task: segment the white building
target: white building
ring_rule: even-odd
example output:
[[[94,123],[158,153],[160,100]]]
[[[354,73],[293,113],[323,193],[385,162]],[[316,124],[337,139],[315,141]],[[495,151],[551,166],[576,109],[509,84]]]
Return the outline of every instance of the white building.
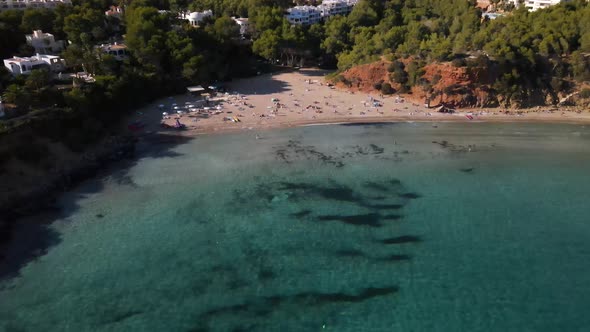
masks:
[[[0,0],[0,11],[5,10],[15,9],[38,8],[54,8],[60,4],[71,5],[71,0]]]
[[[550,6],[556,5],[562,2],[567,2],[567,0],[524,0],[523,5],[530,11],[537,11],[535,10],[546,8]],[[518,0],[508,0],[508,3],[513,3],[517,8],[520,4]]]
[[[487,19],[493,20],[499,17],[501,17],[505,15],[502,13],[493,13],[485,12],[487,13],[482,13],[482,18],[489,18]]]
[[[47,33],[43,33],[42,30],[34,30],[33,34],[25,35],[27,44],[33,47],[36,53],[41,54],[46,54],[57,53],[63,50],[65,45],[64,41],[56,41],[53,34]]]
[[[65,68],[65,61],[58,56],[37,54],[36,56],[26,57],[15,57],[3,60],[4,62],[4,66],[14,75],[26,74],[30,74],[32,70],[39,69],[47,68],[51,71],[56,72],[63,71]]]
[[[337,15],[346,15],[350,13],[358,1],[359,0],[324,0],[318,7],[321,11],[322,17],[327,17]]]
[[[355,5],[357,4],[358,0],[324,0],[319,6],[298,6],[288,9],[286,17],[291,24],[298,24],[307,25],[316,23],[325,18],[336,15],[346,15],[350,13]]]
[[[238,24],[240,28],[240,35],[242,35],[242,36],[249,33],[249,23],[248,18],[238,18],[232,17],[233,21],[237,23],[235,24]]]
[[[207,11],[200,12],[196,12],[182,13],[179,18],[183,19],[188,20],[191,25],[194,26],[198,26],[205,18],[214,16],[211,10],[205,10]]]
[[[312,6],[297,6],[289,9],[288,8],[286,17],[289,23],[294,24],[309,25],[317,23],[321,20],[321,11],[318,7]]]
[[[127,46],[123,44],[115,43],[113,44],[103,44],[98,47],[103,51],[101,52],[111,55],[117,60],[121,61],[126,59],[127,58],[128,58]]]

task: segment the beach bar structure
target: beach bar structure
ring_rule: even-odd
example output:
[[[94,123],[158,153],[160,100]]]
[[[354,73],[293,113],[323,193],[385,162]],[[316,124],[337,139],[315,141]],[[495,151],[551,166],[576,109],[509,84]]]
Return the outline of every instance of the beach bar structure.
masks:
[[[200,85],[196,85],[198,86],[191,86],[187,87],[187,91],[192,94],[199,95],[205,92],[206,90],[205,88]]]

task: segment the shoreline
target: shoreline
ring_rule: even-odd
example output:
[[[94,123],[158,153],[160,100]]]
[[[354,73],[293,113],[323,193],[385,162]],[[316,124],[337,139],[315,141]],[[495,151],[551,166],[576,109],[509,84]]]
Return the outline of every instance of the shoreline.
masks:
[[[138,121],[145,126],[138,136],[153,134],[188,136],[197,136],[206,134],[277,129],[313,125],[388,122],[424,122],[441,123],[445,122],[484,123],[541,123],[590,124],[590,112],[585,108],[582,112],[580,107],[537,107],[526,109],[510,110],[499,108],[458,109],[453,113],[439,113],[435,107],[427,108],[410,101],[406,101],[404,96],[382,96],[343,90],[327,84],[324,78],[327,71],[315,69],[308,69],[299,71],[283,72],[236,80],[227,84],[229,93],[219,95],[208,100],[206,108],[202,98],[187,94],[172,96],[158,100],[151,104],[138,110],[129,118],[128,123]],[[183,130],[174,129],[177,120],[187,128]]]
[[[513,119],[505,117],[500,118],[471,120],[458,118],[439,119],[425,118],[378,117],[362,118],[350,117],[352,118],[335,118],[309,121],[279,122],[262,126],[243,127],[231,126],[210,126],[198,128],[189,128],[185,130],[161,130],[152,132],[148,132],[138,137],[144,137],[152,135],[176,136],[193,137],[204,135],[208,135],[232,133],[251,131],[252,132],[311,126],[346,125],[350,124],[409,123],[417,122],[424,123],[431,123],[435,125],[438,123],[467,123],[480,124],[484,123],[529,124],[553,124],[590,125],[590,118],[571,118]]]

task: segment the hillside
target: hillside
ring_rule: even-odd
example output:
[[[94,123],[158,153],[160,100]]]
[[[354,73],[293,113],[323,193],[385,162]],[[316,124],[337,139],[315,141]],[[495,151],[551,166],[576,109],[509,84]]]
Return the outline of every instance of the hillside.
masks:
[[[587,95],[587,85],[572,83],[566,90],[554,91],[548,87],[543,88],[531,89],[526,98],[517,101],[508,96],[497,91],[494,84],[498,78],[494,66],[459,66],[451,62],[435,62],[426,64],[415,73],[415,77],[411,86],[407,83],[400,83],[400,79],[396,76],[393,61],[381,60],[372,63],[355,66],[342,72],[332,80],[339,87],[361,92],[377,92],[385,94],[391,93],[404,96],[405,98],[421,104],[429,102],[430,106],[434,106],[444,104],[449,106],[466,108],[473,107],[509,107],[513,108],[564,104],[587,107],[589,99],[578,96],[580,91],[585,90],[583,96]],[[399,60],[408,69],[413,60],[409,59]],[[392,91],[386,91],[382,86],[387,83],[391,86]],[[411,75],[408,70],[404,68],[405,76]]]

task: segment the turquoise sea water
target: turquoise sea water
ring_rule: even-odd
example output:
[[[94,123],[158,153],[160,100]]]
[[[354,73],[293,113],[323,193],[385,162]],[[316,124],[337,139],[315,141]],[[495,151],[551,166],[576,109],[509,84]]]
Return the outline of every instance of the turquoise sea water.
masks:
[[[113,171],[83,185],[62,198],[63,213],[51,226],[55,239],[43,254],[0,283],[0,331],[590,331],[590,128],[578,125],[450,124],[406,123],[402,124],[317,126],[258,133],[263,139],[256,139],[254,132],[199,137],[182,144],[155,148],[128,168]]]

